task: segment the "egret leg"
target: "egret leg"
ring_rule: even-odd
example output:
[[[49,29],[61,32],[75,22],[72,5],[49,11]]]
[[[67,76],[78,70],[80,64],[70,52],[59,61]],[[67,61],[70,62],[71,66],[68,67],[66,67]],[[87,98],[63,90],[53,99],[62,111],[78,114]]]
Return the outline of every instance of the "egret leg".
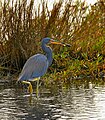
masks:
[[[40,77],[36,78],[35,77],[32,81],[31,79],[32,82],[36,81],[37,82],[36,91],[36,95],[38,99],[39,95],[39,83]]]
[[[32,82],[40,80],[40,77],[36,78],[35,77],[32,81],[31,79]]]
[[[29,92],[32,96],[33,90],[33,88],[31,83],[27,81],[22,81],[22,83],[27,84],[29,84],[28,89]]]
[[[39,80],[37,80],[37,82],[36,93],[37,99],[39,96]]]

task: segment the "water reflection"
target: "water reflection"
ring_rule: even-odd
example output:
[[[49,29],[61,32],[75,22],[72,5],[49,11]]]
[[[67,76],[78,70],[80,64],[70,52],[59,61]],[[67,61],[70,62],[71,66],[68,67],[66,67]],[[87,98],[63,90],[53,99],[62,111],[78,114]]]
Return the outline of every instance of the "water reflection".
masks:
[[[105,105],[104,107],[105,101],[105,85],[101,85],[103,84],[101,81],[101,84],[99,83],[94,82],[92,83],[87,80],[83,80],[79,81],[70,81],[70,84],[65,85],[65,84],[59,88],[58,86],[52,86],[51,88],[47,89],[42,86],[40,92],[40,98],[37,100],[35,92],[31,98],[27,93],[28,92],[23,92],[22,89],[18,88],[16,88],[13,86],[5,86],[3,89],[3,84],[0,84],[0,120],[26,120],[71,120],[69,119],[76,120],[91,120],[95,119],[104,120],[105,118]]]

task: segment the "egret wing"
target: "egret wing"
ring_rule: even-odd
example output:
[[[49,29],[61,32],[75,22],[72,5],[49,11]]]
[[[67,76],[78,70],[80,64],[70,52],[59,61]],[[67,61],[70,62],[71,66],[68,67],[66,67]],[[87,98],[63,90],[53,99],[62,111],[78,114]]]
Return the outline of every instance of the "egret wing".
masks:
[[[48,62],[47,57],[42,54],[38,54],[36,55],[35,55],[29,58],[26,62],[20,75],[19,80],[28,80],[43,76],[46,72],[48,68]]]

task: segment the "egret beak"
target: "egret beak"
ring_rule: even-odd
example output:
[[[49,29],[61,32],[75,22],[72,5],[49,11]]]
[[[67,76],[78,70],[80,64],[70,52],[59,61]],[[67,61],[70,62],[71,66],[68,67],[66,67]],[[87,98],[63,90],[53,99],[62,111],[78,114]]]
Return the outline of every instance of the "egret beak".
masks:
[[[66,45],[60,42],[54,41],[56,40],[51,39],[50,42],[52,44],[56,44],[64,46]]]
[[[56,40],[51,39],[50,42],[52,44],[56,44],[64,46],[66,46],[70,47],[71,45],[60,42],[54,41]]]

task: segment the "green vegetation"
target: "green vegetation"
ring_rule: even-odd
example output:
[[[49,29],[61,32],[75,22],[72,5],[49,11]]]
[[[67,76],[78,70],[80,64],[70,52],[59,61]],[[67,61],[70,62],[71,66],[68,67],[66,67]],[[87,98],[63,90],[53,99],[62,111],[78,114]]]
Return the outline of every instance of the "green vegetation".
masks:
[[[28,0],[22,0],[24,1],[19,0],[16,2],[13,1],[11,5],[9,0],[6,3],[5,0],[3,4],[1,4],[0,9],[0,78],[8,75],[17,76],[21,70],[26,60],[31,56],[42,51],[40,47],[40,41],[42,38],[47,36],[72,45],[71,47],[64,47],[56,45],[52,46],[54,53],[54,60],[52,65],[49,69],[49,71],[44,77],[44,79],[61,80],[66,80],[72,78],[85,77],[90,76],[95,77],[99,77],[100,73],[104,73],[105,69],[105,5],[104,0],[99,0],[96,4],[89,6],[86,5],[85,2],[78,2],[78,0],[74,4],[71,0],[65,3],[63,2],[54,3],[52,10],[49,10],[47,2],[43,1],[38,8],[34,5],[34,0],[30,0],[30,4],[26,4]]]

